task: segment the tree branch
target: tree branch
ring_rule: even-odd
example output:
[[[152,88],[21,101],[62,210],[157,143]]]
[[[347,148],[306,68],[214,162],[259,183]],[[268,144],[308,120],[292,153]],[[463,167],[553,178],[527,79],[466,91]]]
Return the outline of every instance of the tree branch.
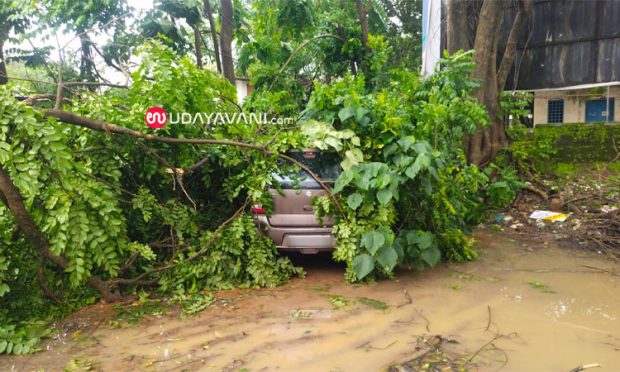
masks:
[[[130,285],[140,281],[143,278],[151,274],[177,267],[180,263],[184,263],[192,260],[204,254],[207,250],[215,241],[223,229],[238,217],[245,209],[249,203],[249,199],[246,199],[242,206],[230,217],[225,221],[214,231],[209,240],[203,247],[203,248],[191,255],[186,260],[162,266],[149,270],[139,275],[135,278],[128,279],[126,278],[115,278],[108,281],[111,285],[117,284]]]
[[[124,127],[97,120],[87,118],[68,112],[60,110],[50,109],[44,111],[45,116],[54,117],[63,122],[102,132],[123,134],[142,139],[167,143],[194,144],[221,145],[252,149],[259,151],[268,156],[277,156],[290,162],[296,165],[310,175],[321,187],[335,204],[345,221],[347,218],[341,205],[337,198],[332,192],[330,187],[322,180],[309,168],[300,162],[293,158],[284,154],[273,152],[262,146],[235,141],[209,139],[191,138],[181,138],[165,137],[144,133]]]
[[[24,235],[39,251],[41,256],[46,258],[53,262],[64,270],[70,265],[67,258],[61,255],[55,255],[50,250],[50,245],[48,240],[40,231],[31,218],[27,211],[20,193],[2,166],[0,166],[0,192],[3,196],[2,200],[9,209]],[[121,296],[112,292],[107,284],[96,276],[92,275],[87,279],[88,284],[97,289],[105,300],[111,302],[118,300]]]
[[[523,25],[531,13],[533,8],[533,0],[524,0],[523,4],[519,9],[511,28],[507,41],[505,50],[501,62],[497,75],[498,90],[503,91],[510,71],[515,61],[517,53],[516,52],[518,41],[521,31]]]
[[[287,60],[282,66],[276,75],[276,76],[270,85],[268,90],[271,91],[274,84],[277,80],[284,70],[294,58],[298,52],[311,42],[323,38],[333,38],[344,42],[345,40],[341,37],[337,35],[331,34],[321,34],[305,41],[292,52],[290,56]]]

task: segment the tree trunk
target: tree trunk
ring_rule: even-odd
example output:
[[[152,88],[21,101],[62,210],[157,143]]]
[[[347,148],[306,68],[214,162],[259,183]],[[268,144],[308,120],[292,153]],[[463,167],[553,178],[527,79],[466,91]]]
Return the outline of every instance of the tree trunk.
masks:
[[[4,40],[0,40],[0,85],[4,85],[7,84],[8,80],[8,75],[7,73],[3,50],[4,44]]]
[[[220,73],[222,73],[222,69],[220,55],[219,44],[217,38],[217,36],[213,14],[210,3],[210,0],[203,0],[204,4],[205,12],[208,18],[213,45],[217,70]]]
[[[533,9],[533,0],[525,0],[524,4],[520,6],[512,26],[506,43],[506,47],[503,56],[497,75],[498,88],[501,92],[505,88],[507,77],[516,59],[518,38],[521,33],[521,30],[527,19],[530,15]]]
[[[221,17],[221,30],[220,35],[221,53],[223,74],[234,86],[235,84],[234,64],[232,54],[233,25],[232,21],[233,15],[233,10],[231,0],[220,0],[221,10],[220,19]]]
[[[497,87],[496,59],[498,38],[498,30],[501,23],[502,9],[502,1],[486,0],[482,6],[479,17],[474,46],[475,52],[474,61],[477,66],[473,77],[481,81],[481,86],[476,90],[475,95],[479,102],[485,106],[489,114],[490,122],[489,127],[479,128],[470,141],[468,155],[470,162],[479,166],[483,166],[492,160],[494,143],[497,138],[497,126],[499,110],[499,94]]]
[[[91,69],[92,55],[90,47],[90,41],[87,34],[79,35],[81,56],[80,59],[80,81],[94,81],[94,74]]]
[[[196,64],[199,69],[203,68],[202,60],[201,41],[201,36],[199,28],[197,25],[193,25],[194,35],[194,41],[196,60]]]
[[[369,35],[368,27],[368,23],[367,10],[361,0],[354,0],[357,8],[361,29],[361,38],[362,44],[367,54],[369,50],[368,41],[368,33]]]
[[[468,17],[467,11],[468,5],[468,1],[464,0],[448,0],[446,4],[447,20],[446,22],[447,46],[448,53],[452,54],[459,50],[467,50],[471,49],[468,37],[469,30],[467,21]]]
[[[10,210],[21,231],[24,235],[39,251],[42,257],[46,258],[53,262],[64,270],[68,267],[68,260],[63,256],[54,255],[50,250],[50,246],[48,241],[39,230],[32,220],[25,207],[21,195],[2,166],[0,166],[0,198]],[[120,297],[117,293],[113,293],[109,287],[105,282],[94,276],[90,276],[87,280],[88,284],[99,291],[103,299],[109,302],[118,301]]]
[[[480,166],[490,163],[501,148],[509,143],[506,135],[499,100],[506,83],[507,77],[515,62],[517,45],[521,30],[533,9],[533,0],[521,0],[517,2],[519,7],[510,29],[505,48],[501,54],[501,62],[498,69],[498,50],[499,32],[503,18],[505,5],[510,3],[497,0],[485,0],[481,2],[462,0],[447,0],[446,6],[447,16],[447,47],[449,54],[461,49],[471,49],[468,36],[470,28],[475,28],[475,38],[473,48],[475,52],[474,61],[477,65],[473,76],[480,81],[481,85],[475,92],[475,96],[479,102],[485,106],[489,115],[490,125],[485,128],[480,128],[474,135],[464,137],[464,147],[470,162]],[[478,14],[477,19],[471,25],[469,19],[471,14]]]

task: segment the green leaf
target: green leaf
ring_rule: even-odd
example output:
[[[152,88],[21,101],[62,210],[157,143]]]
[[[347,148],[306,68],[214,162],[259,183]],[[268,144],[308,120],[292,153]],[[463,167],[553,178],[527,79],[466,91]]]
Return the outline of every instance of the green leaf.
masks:
[[[369,173],[364,173],[363,176],[358,179],[355,183],[357,187],[365,191],[369,189],[371,176],[370,175]]]
[[[424,141],[422,141],[415,143],[415,145],[413,147],[415,151],[419,154],[424,154],[428,153],[431,148],[430,144],[428,142]]]
[[[356,193],[351,194],[347,199],[347,203],[350,208],[354,210],[356,210],[361,204],[363,200],[363,199],[362,195],[356,192]]]
[[[349,118],[355,115],[355,113],[352,107],[348,106],[343,108],[338,112],[338,116],[341,122],[343,122]]]
[[[362,118],[370,111],[360,106],[356,108],[355,113],[355,117],[358,122],[362,120]]]
[[[392,192],[388,189],[382,189],[377,192],[377,198],[379,202],[381,205],[385,205],[389,203],[389,202],[392,198]]]
[[[350,139],[355,136],[355,132],[353,130],[349,129],[346,129],[339,133],[343,139]]]
[[[419,172],[420,168],[420,167],[417,161],[415,163],[408,167],[405,173],[410,179],[414,179]]]
[[[372,257],[366,254],[363,254],[356,256],[352,263],[352,265],[358,280],[361,280],[374,270],[374,263]]]
[[[326,144],[334,148],[336,151],[340,151],[342,148],[342,141],[334,137],[326,137],[324,140],[325,144]]]
[[[424,250],[421,254],[422,259],[430,266],[433,267],[438,263],[441,257],[441,253],[438,247],[434,246],[431,247],[431,248]]]
[[[392,245],[394,241],[395,237],[394,233],[390,227],[384,226],[378,226],[377,231],[381,233],[385,238],[385,246],[392,246]]]
[[[419,160],[421,169],[425,169],[429,167],[431,161],[430,157],[426,154],[419,154],[416,160],[417,163]]]
[[[380,189],[386,187],[390,184],[391,180],[391,178],[389,174],[384,173],[377,176],[374,183],[375,187],[376,188]]]
[[[398,255],[394,248],[390,247],[383,247],[379,252],[377,257],[377,261],[384,267],[391,271],[396,264],[398,259]]]
[[[412,230],[407,233],[406,237],[408,245],[414,245],[414,244],[418,246],[420,250],[424,250],[430,247],[432,243],[433,239],[432,233],[420,230]]]
[[[398,146],[396,143],[393,143],[389,144],[383,148],[383,156],[386,158],[393,154],[394,153],[398,150]]]
[[[363,165],[362,166],[363,171],[368,174],[372,177],[376,177],[382,169],[384,169],[385,165],[384,163],[376,162],[370,162],[372,163],[367,163]]]
[[[362,235],[361,242],[361,246],[366,248],[370,253],[374,255],[378,249],[384,245],[385,239],[384,235],[379,232],[375,231],[371,231]]]
[[[0,354],[4,352],[6,350],[8,343],[6,340],[2,340],[1,342],[0,340]]]
[[[405,151],[407,151],[413,144],[413,138],[412,136],[408,136],[406,137],[400,138],[398,141],[398,145]]]
[[[352,150],[348,150],[345,152],[345,156],[353,165],[357,165],[362,162],[364,160],[362,151],[360,149],[354,148]]]
[[[334,186],[333,193],[337,193],[339,192],[352,181],[355,175],[353,171],[349,169],[342,172],[337,179]]]

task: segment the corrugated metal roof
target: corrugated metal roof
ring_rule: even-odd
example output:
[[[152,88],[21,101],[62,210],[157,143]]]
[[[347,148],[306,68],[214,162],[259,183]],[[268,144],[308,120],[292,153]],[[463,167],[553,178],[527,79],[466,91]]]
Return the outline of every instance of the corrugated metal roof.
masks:
[[[515,80],[514,70],[508,80],[506,90],[533,90],[557,88],[570,89],[585,85],[598,86],[602,83],[617,83],[620,79],[620,1],[610,0],[567,0],[561,1],[539,0],[535,3],[530,23],[526,25],[520,38],[517,62],[518,72]],[[501,33],[507,34],[509,28],[505,26]],[[511,19],[512,15],[507,14],[505,20]],[[503,24],[510,25],[510,21]]]

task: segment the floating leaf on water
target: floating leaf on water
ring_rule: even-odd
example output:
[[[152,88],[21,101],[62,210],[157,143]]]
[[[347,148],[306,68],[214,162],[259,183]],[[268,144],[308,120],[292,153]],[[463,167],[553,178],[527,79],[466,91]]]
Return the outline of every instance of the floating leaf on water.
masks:
[[[329,296],[330,301],[334,307],[339,308],[346,307],[349,303],[347,299],[342,296],[338,295],[333,295]]]

